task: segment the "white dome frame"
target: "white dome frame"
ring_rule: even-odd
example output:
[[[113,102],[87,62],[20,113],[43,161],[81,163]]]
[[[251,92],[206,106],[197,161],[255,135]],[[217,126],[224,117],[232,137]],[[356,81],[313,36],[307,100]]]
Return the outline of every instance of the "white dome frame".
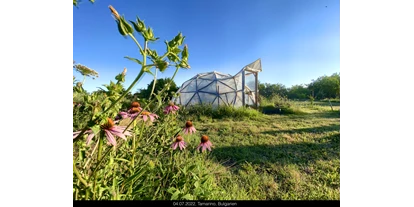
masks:
[[[176,104],[187,106],[199,104],[210,104],[214,107],[225,105],[237,107],[248,105],[258,107],[259,103],[257,99],[259,93],[258,88],[258,73],[262,71],[261,62],[261,58],[247,65],[235,75],[225,74],[216,71],[205,73],[200,73],[183,83],[177,92],[178,96],[173,98],[172,101]]]

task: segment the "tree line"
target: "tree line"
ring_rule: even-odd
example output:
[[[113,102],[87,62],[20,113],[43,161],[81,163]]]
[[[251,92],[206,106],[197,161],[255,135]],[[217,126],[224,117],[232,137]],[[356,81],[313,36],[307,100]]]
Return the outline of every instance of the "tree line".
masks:
[[[311,96],[315,99],[336,98],[340,98],[340,77],[339,73],[335,73],[330,76],[326,76],[326,75],[318,77],[316,80],[312,80],[310,84],[304,84],[294,85],[289,88],[284,85],[280,83],[273,84],[269,83],[259,83],[259,94],[266,98],[270,98],[276,95],[286,97],[293,100],[297,99],[302,100],[309,99]],[[152,90],[154,91],[155,94],[162,89],[165,85],[165,84],[171,80],[168,78],[164,79],[157,79],[155,86],[153,90],[153,82],[149,83],[146,88],[139,89],[134,95],[139,98],[145,99],[149,97]],[[168,92],[170,100],[174,93],[178,91],[179,88],[174,81],[173,81]]]
[[[272,97],[276,95],[287,97],[289,99],[300,99],[298,100],[309,99],[311,96],[315,99],[336,98],[340,98],[340,77],[339,73],[335,73],[330,76],[326,76],[326,75],[318,77],[316,80],[312,80],[311,83],[307,84],[294,85],[289,88],[282,84],[278,83],[274,84],[266,83],[259,83],[259,94],[264,97],[268,98]]]

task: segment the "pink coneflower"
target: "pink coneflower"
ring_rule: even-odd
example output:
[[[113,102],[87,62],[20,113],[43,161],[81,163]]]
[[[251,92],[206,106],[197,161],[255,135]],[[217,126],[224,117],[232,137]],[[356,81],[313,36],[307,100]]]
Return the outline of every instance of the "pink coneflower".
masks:
[[[171,146],[171,147],[174,151],[177,147],[178,145],[180,149],[181,150],[185,149],[185,148],[187,144],[183,141],[183,138],[179,135],[178,135],[175,140],[175,141]]]
[[[158,118],[158,115],[151,113],[147,111],[145,111],[141,113],[140,116],[144,121],[144,122],[148,120],[149,117],[151,122],[152,122],[156,119],[154,118]]]
[[[186,134],[188,133],[191,134],[196,132],[196,130],[191,121],[187,121],[185,125],[185,127],[183,130],[185,135]]]
[[[133,107],[130,109],[129,109],[127,113],[128,113],[128,117],[131,117],[129,118],[134,119],[139,113],[142,109],[142,108],[138,106],[139,107]]]
[[[198,145],[197,150],[201,149],[199,148],[202,147],[202,152],[205,151],[206,147],[210,152],[211,150],[212,143],[209,140],[208,136],[204,135],[202,135],[201,139],[201,143]]]
[[[176,112],[179,108],[178,106],[174,105],[175,104],[171,101],[170,101],[168,106],[164,109],[164,114],[175,113],[175,110]]]
[[[123,132],[125,130],[126,126],[120,126],[114,125],[114,123],[112,119],[108,118],[108,122],[102,125],[101,126],[101,133],[105,132],[107,140],[110,144],[116,146],[116,141],[115,137],[117,136],[126,140],[126,136],[130,136],[132,134],[131,133],[127,131]],[[87,146],[90,143],[92,139],[95,135],[92,130],[88,130],[84,133],[89,134],[87,138],[86,142]],[[78,136],[81,131],[76,131],[78,132],[73,132],[73,139],[74,139]]]

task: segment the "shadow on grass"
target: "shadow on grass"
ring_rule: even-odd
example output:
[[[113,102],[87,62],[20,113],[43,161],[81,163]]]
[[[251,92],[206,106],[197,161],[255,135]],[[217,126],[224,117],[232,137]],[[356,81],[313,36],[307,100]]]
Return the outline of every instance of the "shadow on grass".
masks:
[[[330,111],[316,112],[305,114],[297,114],[281,115],[282,117],[291,118],[301,118],[305,119],[320,118],[340,118],[340,111],[338,110],[333,110],[335,111],[328,110]]]
[[[315,162],[318,160],[328,160],[339,159],[340,155],[340,133],[324,137],[319,139],[319,143],[299,143],[291,144],[269,145],[241,146],[218,147],[214,148],[211,155],[220,161],[227,160],[238,163],[242,163],[245,161],[256,164],[269,164],[276,163],[282,165],[292,164],[305,165]],[[226,166],[228,164],[222,164]]]
[[[340,129],[340,125],[338,124],[332,124],[330,125],[317,127],[303,128],[287,130],[273,130],[260,132],[266,134],[275,135],[279,133],[321,133],[333,131],[339,131]]]

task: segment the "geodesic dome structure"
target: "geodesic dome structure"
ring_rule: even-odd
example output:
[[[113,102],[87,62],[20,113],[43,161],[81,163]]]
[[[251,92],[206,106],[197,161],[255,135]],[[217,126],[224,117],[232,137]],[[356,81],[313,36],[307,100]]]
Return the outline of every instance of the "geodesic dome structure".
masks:
[[[254,62],[246,66],[239,72],[235,75],[225,74],[216,71],[205,73],[201,73],[184,82],[177,92],[180,95],[172,100],[174,103],[186,106],[198,104],[212,104],[213,106],[226,105],[238,107],[249,105],[258,107],[258,73],[262,71],[261,60],[259,59]]]

